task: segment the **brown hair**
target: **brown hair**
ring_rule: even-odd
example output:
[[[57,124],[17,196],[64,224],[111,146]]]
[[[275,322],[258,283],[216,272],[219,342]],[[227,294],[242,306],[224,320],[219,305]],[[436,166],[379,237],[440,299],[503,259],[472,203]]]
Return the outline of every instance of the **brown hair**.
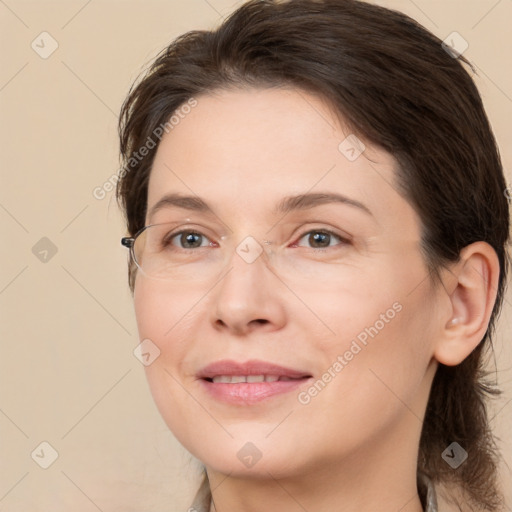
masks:
[[[404,14],[357,0],[251,0],[242,5],[214,31],[191,31],[177,38],[160,54],[138,83],[134,84],[122,108],[119,127],[121,156],[125,167],[116,192],[132,236],[144,226],[147,203],[147,185],[157,145],[143,158],[132,163],[133,152],[145,145],[182,105],[201,94],[233,87],[269,87],[290,86],[313,93],[329,102],[343,121],[357,136],[386,150],[397,159],[396,179],[401,192],[422,220],[422,249],[434,282],[439,278],[439,269],[458,260],[461,249],[475,241],[485,241],[493,247],[501,264],[497,298],[486,334],[479,346],[457,367],[439,365],[431,390],[419,446],[418,469],[436,482],[456,484],[469,501],[487,510],[498,510],[502,500],[497,483],[498,454],[487,416],[486,398],[500,392],[486,380],[484,347],[492,346],[491,337],[502,302],[509,263],[506,248],[509,232],[509,213],[504,176],[498,150],[476,86],[463,65],[472,66],[464,57],[451,55],[442,46],[442,41]],[[468,460],[455,471],[441,458],[442,451],[455,440],[468,452]],[[135,267],[130,264],[130,286],[133,291]]]

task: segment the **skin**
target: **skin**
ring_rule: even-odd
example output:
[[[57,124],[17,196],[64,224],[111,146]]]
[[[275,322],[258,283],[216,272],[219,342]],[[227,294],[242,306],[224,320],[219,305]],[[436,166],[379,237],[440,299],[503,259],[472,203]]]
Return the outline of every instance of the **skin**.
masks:
[[[427,276],[427,268],[420,250],[421,223],[411,205],[397,191],[394,181],[394,157],[366,142],[366,150],[352,162],[337,147],[352,132],[340,124],[324,101],[303,91],[284,89],[220,90],[197,98],[198,104],[160,142],[149,181],[148,212],[166,194],[174,192],[200,197],[212,207],[213,215],[173,207],[165,208],[146,218],[146,225],[174,221],[199,231],[218,246],[204,248],[202,254],[224,254],[217,264],[203,263],[201,277],[170,281],[153,280],[139,272],[135,284],[134,300],[140,339],[151,339],[161,354],[146,370],[150,388],[162,416],[178,440],[207,467],[216,511],[381,511],[421,512],[416,486],[417,449],[428,395],[438,362],[451,365],[460,363],[483,338],[495,298],[499,264],[493,249],[481,241],[463,249],[460,262],[441,272],[442,284],[435,286]],[[196,375],[203,366],[221,359],[260,359],[306,371],[319,380],[364,329],[374,325],[395,303],[402,308],[307,404],[300,403],[295,391],[247,407],[222,403],[207,395]],[[334,191],[365,204],[372,215],[347,204],[333,203],[273,216],[272,209],[286,195]],[[250,264],[239,256],[235,248],[249,235],[263,247],[263,254]],[[309,233],[324,228],[349,238],[348,244],[333,236],[322,251],[316,246]],[[247,468],[236,455],[247,442],[253,443],[262,455],[256,464]]]

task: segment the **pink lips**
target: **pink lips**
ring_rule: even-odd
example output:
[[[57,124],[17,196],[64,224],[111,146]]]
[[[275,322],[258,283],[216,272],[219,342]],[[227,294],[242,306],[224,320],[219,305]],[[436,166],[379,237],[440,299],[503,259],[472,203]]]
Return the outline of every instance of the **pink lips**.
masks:
[[[231,404],[248,405],[259,402],[276,395],[292,391],[311,378],[310,373],[258,360],[252,360],[242,363],[230,360],[221,360],[206,366],[198,372],[197,376],[205,390],[214,398]],[[272,381],[227,383],[225,382],[214,382],[212,379],[222,377],[239,376],[268,376]]]

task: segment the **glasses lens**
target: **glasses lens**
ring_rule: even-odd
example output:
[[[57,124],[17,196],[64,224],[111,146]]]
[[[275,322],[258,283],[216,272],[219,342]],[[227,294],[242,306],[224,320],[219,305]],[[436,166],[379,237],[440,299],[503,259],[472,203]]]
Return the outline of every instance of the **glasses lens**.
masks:
[[[176,228],[176,224],[159,224],[146,227],[135,239],[134,248],[135,262],[143,274],[150,278],[166,280],[191,280],[207,278],[221,271],[223,266],[221,251],[216,247],[209,246],[210,240],[204,235],[191,229],[182,231]]]

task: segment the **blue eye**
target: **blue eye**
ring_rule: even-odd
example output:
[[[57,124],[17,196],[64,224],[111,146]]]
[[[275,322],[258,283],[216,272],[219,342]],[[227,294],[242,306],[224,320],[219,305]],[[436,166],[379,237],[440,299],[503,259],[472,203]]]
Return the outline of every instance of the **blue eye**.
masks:
[[[345,245],[350,243],[349,240],[338,235],[329,230],[318,229],[320,230],[311,230],[303,234],[300,238],[296,245],[300,245],[301,240],[307,237],[307,241],[312,245],[311,247],[315,249],[321,249],[326,248],[337,245]],[[342,243],[335,244],[331,244],[334,238]]]

